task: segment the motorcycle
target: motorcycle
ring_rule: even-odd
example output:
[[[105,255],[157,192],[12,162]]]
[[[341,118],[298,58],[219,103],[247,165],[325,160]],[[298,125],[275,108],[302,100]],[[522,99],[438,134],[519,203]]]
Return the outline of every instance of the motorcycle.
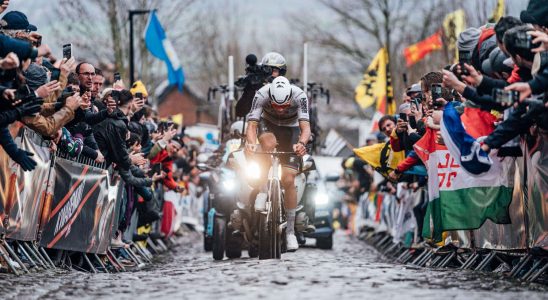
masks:
[[[236,208],[237,190],[238,183],[235,172],[227,166],[227,159],[230,152],[239,147],[240,139],[232,139],[227,141],[225,151],[213,159],[208,160],[208,163],[199,163],[198,168],[207,173],[208,193],[204,207],[204,250],[211,251],[215,260],[222,260],[225,255],[229,258],[236,258],[241,257],[242,249],[242,245],[241,236],[234,234],[232,229],[227,226],[232,212]]]

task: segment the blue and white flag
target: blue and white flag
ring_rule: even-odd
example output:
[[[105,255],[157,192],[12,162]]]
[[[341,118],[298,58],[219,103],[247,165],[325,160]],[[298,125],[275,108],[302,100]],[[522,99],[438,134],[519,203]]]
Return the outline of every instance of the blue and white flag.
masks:
[[[168,78],[170,85],[176,85],[181,93],[183,89],[184,79],[183,69],[172,44],[167,38],[164,30],[156,15],[154,10],[150,15],[145,31],[144,39],[147,47],[151,54],[165,62],[168,70]]]
[[[452,102],[445,106],[441,123],[441,132],[445,143],[451,154],[464,169],[469,173],[475,175],[479,175],[488,172],[491,168],[493,161],[489,154],[482,150],[480,142],[486,136],[479,136],[474,138],[470,132],[474,129],[474,132],[481,128],[480,132],[486,133],[492,131],[492,125],[484,118],[480,118],[477,114],[473,117],[463,118],[469,122],[463,122],[460,115],[456,110]],[[480,109],[465,109],[463,116],[466,117],[472,113],[476,113]]]

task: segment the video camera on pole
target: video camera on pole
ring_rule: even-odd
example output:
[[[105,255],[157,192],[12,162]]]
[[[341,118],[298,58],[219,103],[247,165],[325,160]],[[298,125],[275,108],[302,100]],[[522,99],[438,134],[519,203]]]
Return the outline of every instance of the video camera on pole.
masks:
[[[235,83],[237,86],[243,88],[249,85],[261,85],[266,82],[267,82],[272,73],[272,70],[270,66],[265,66],[257,64],[258,60],[256,54],[250,54],[246,56],[246,75],[240,77]]]

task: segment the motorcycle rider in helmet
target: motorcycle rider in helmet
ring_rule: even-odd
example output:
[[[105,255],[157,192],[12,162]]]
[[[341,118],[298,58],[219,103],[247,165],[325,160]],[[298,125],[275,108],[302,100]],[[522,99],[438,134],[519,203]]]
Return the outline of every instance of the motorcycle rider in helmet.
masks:
[[[285,208],[287,220],[286,238],[288,251],[295,251],[299,248],[294,229],[297,200],[297,192],[294,182],[299,169],[301,157],[307,153],[306,145],[309,141],[311,134],[308,109],[308,98],[302,89],[289,83],[288,79],[279,74],[285,69],[285,59],[280,55],[276,53],[264,57],[262,63],[272,66],[274,79],[270,84],[265,85],[257,91],[254,97],[251,110],[247,117],[249,124],[246,131],[246,150],[249,155],[257,150],[257,129],[259,142],[263,151],[272,151],[276,148],[279,151],[295,152],[295,155],[281,156],[280,160],[282,167],[281,184],[285,191]]]

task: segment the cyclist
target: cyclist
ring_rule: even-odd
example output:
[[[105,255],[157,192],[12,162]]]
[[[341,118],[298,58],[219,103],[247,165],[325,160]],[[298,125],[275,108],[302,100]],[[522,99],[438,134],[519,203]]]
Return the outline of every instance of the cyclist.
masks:
[[[251,110],[247,117],[249,122],[246,133],[246,149],[249,154],[257,151],[257,129],[259,134],[259,142],[263,151],[270,151],[295,152],[291,155],[284,155],[280,157],[282,168],[281,184],[285,191],[285,208],[287,220],[286,238],[288,251],[295,251],[299,248],[294,229],[297,200],[297,193],[294,181],[299,169],[301,157],[307,153],[306,145],[309,141],[311,134],[308,109],[308,99],[303,90],[296,86],[290,84],[289,80],[282,76],[276,76],[271,83],[266,85],[257,91],[254,97]]]

